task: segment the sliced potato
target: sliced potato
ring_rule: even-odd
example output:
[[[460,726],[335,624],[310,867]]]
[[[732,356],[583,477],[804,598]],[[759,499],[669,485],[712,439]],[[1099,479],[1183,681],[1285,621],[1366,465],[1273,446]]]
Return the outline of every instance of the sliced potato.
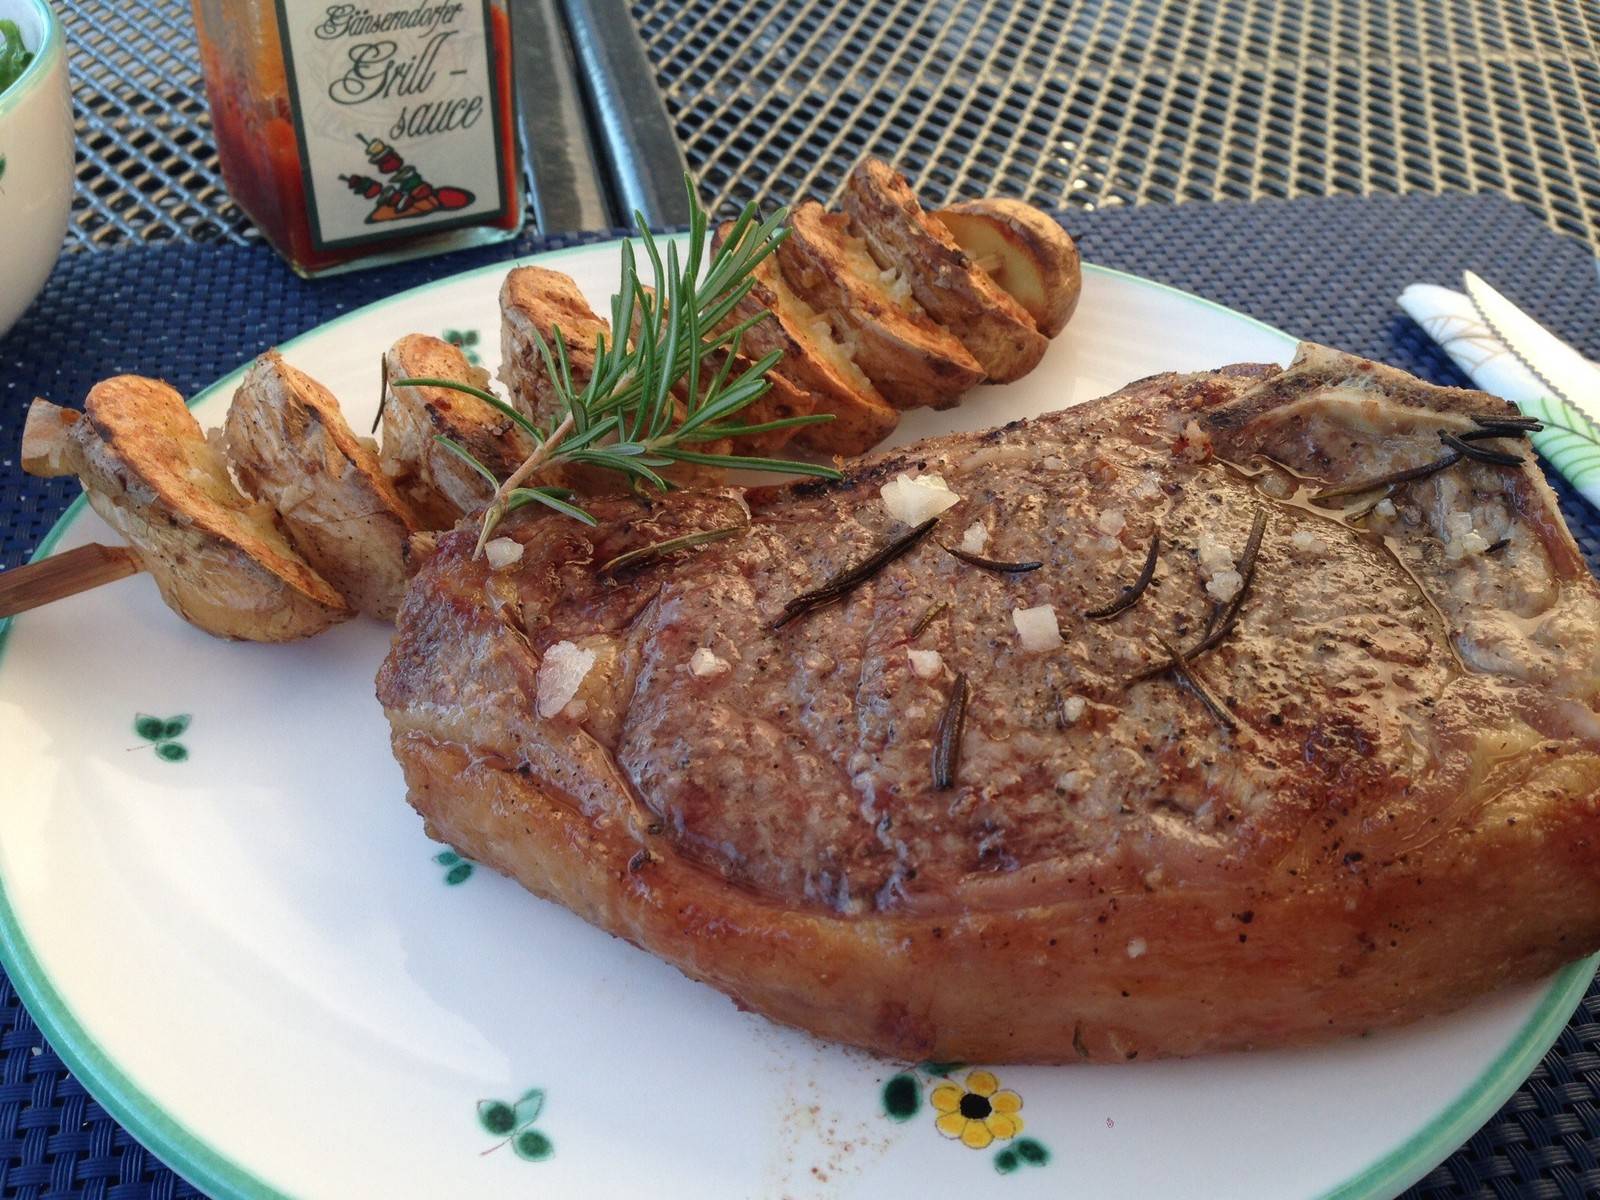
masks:
[[[815,410],[834,413],[833,422],[803,427],[796,432],[796,440],[822,452],[845,456],[862,454],[892,432],[898,422],[898,412],[883,397],[836,338],[827,319],[798,297],[788,285],[771,255],[755,267],[752,287],[729,318],[734,321],[765,317],[746,332],[741,343],[742,351],[754,360],[778,349],[783,356],[774,374],[815,395]],[[717,231],[719,245],[731,229],[731,222]]]
[[[916,303],[906,282],[895,272],[879,268],[864,243],[852,233],[848,216],[828,213],[813,201],[796,206],[790,217],[790,232],[777,251],[780,269],[792,289],[811,306],[823,313],[860,368],[892,405],[904,409],[926,406],[945,408],[957,403],[961,394],[984,379],[982,368],[955,336],[929,318]]]
[[[393,620],[407,581],[403,550],[408,536],[419,528],[417,517],[381,468],[375,446],[358,439],[345,420],[336,400],[325,388],[269,350],[251,365],[234,395],[224,427],[227,457],[235,479],[246,495],[273,505],[294,547],[356,610],[383,620]]]
[[[397,341],[383,356],[387,381],[382,420],[383,437],[379,463],[414,512],[422,529],[451,528],[461,516],[486,504],[494,492],[487,480],[436,440],[442,435],[464,447],[501,479],[507,477],[533,450],[532,440],[509,416],[470,394],[443,387],[394,387],[392,381],[409,378],[450,379],[488,391],[489,372],[470,364],[457,346],[427,335],[410,334]]]
[[[1075,309],[1081,288],[1081,266],[1077,249],[1070,236],[1050,215],[1022,201],[997,198],[962,202],[933,214],[944,224],[960,247],[1032,316],[1044,336],[1054,337],[1064,328]]]
[[[609,323],[593,312],[571,276],[541,267],[527,266],[510,270],[499,293],[502,312],[502,360],[500,375],[515,407],[548,430],[559,420],[559,408],[537,340],[542,336],[554,359],[556,352],[555,332],[559,329],[566,348],[573,385],[580,389],[586,385],[594,369],[598,336],[610,333]]]
[[[950,330],[976,359],[992,382],[1007,382],[1022,377],[1035,367],[1049,345],[1030,314],[976,265],[942,224],[926,214],[905,179],[880,159],[867,156],[850,173],[842,205],[879,266],[897,271],[927,315]]]
[[[95,511],[121,533],[168,603],[184,619],[217,636],[275,643],[309,636],[352,614],[342,596],[292,549],[279,529],[272,506],[248,500],[233,485],[221,455],[208,441],[176,391],[157,380],[121,375],[96,384],[86,399],[84,420],[68,420],[57,407],[36,399],[27,418],[28,468],[37,474],[77,474]]]

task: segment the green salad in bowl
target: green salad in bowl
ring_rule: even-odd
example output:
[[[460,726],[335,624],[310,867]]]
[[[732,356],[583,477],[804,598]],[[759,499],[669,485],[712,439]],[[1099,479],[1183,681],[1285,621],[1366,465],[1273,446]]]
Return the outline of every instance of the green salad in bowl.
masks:
[[[74,182],[74,125],[63,28],[48,0],[0,0],[0,336],[7,332],[44,285],[59,252],[67,228]]]
[[[0,92],[2,92],[18,79],[34,58],[34,54],[25,48],[20,28],[14,20],[0,18]]]

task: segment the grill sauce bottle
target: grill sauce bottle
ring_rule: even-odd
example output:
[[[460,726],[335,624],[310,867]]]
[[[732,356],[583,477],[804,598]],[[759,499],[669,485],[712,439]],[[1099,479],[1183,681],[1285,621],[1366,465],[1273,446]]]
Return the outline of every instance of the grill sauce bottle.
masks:
[[[304,277],[328,274],[507,239],[520,229],[523,215],[513,105],[510,24],[504,0],[194,0],[194,11],[217,150],[228,191],[268,242]]]

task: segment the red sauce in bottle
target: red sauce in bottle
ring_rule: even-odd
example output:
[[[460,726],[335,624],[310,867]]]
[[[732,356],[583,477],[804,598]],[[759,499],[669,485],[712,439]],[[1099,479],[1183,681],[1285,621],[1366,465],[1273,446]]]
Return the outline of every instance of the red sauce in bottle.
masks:
[[[449,234],[422,224],[413,232],[394,219],[416,204],[448,211],[472,202],[473,193],[443,180],[428,180],[406,164],[403,152],[380,138],[369,138],[365,148],[352,143],[353,171],[341,177],[341,188],[374,205],[372,240],[359,245],[326,247],[315,235],[305,169],[280,30],[279,0],[195,0],[195,13],[217,150],[228,191],[264,237],[299,273],[311,275],[423,253],[434,253],[515,235],[523,220],[512,83],[511,25],[503,0],[488,4],[487,27],[494,84],[492,98],[504,210]],[[471,4],[440,4],[440,9],[470,9]],[[400,7],[415,10],[415,0]]]

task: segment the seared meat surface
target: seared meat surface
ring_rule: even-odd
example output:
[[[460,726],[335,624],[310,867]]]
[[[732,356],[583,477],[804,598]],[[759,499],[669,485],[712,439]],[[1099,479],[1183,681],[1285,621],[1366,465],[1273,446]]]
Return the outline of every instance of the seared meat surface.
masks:
[[[650,509],[629,497],[596,501],[597,530],[524,508],[499,528],[526,549],[500,571],[470,557],[474,530],[450,532],[411,585],[378,687],[415,805],[433,834],[776,1019],[892,1055],[986,1061],[1116,1060],[1304,1041],[1414,1019],[1600,947],[1600,597],[1524,444],[1502,437],[1472,443],[1530,459],[1516,468],[1468,459],[1401,487],[1315,503],[1313,493],[1441,459],[1440,434],[1511,412],[1491,396],[1430,386],[1366,361],[1308,345],[1290,369],[1254,366],[1143,380],[1106,399],[988,432],[935,439],[860,464],[842,484],[681,493]],[[774,628],[786,604],[905,533],[878,495],[899,474],[939,474],[961,499],[916,546],[834,602]],[[953,787],[936,789],[930,765],[938,726],[959,673],[970,693]],[[747,520],[748,528],[721,541],[600,569],[625,551]],[[1155,576],[1136,604],[1109,620],[1087,619],[1133,583],[1159,530]],[[1013,611],[1052,608],[1061,644],[1026,649]],[[987,559],[1043,562],[1024,574],[983,570],[942,549],[964,545]],[[1194,655],[1188,670],[1219,710],[1201,700],[1158,640]],[[1244,550],[1258,512],[1266,521],[1252,575]],[[559,677],[588,662],[575,696]]]

